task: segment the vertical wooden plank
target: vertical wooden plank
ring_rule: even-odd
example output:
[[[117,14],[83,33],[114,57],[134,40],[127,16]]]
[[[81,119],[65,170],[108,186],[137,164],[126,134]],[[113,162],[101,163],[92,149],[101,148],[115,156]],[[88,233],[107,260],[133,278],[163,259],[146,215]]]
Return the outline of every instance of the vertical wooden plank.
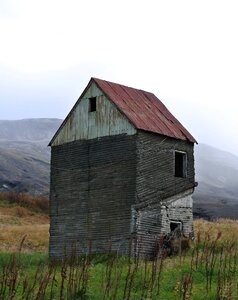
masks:
[[[97,113],[95,110],[94,112],[90,112],[88,115],[88,139],[93,139],[97,137],[98,136],[97,134],[96,117],[96,113]]]
[[[78,121],[76,137],[77,140],[83,139],[87,139],[88,137],[88,99],[82,99],[79,104],[78,106],[78,110],[77,115]]]
[[[97,135],[98,137],[105,136],[109,136],[109,121],[110,103],[106,100],[105,96],[101,96],[97,97],[97,112],[96,117]]]
[[[123,134],[123,133],[127,134],[132,135],[136,133],[136,129],[132,126],[124,115],[122,115],[115,105],[112,103],[108,100],[108,102],[110,102],[110,112],[109,117],[110,119],[109,124],[110,122],[109,129],[109,134],[110,136],[119,134]]]

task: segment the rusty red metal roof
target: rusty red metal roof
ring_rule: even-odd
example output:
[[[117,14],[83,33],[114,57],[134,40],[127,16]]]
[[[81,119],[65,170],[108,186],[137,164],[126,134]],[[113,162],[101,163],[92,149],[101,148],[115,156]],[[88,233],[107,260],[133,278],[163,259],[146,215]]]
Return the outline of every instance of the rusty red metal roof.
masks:
[[[193,143],[197,143],[194,138],[184,127],[170,112],[162,102],[152,93],[111,82],[95,78],[91,78],[88,87],[93,80],[97,85],[105,94],[109,98],[137,129],[143,130],[155,133],[182,140],[187,140]]]

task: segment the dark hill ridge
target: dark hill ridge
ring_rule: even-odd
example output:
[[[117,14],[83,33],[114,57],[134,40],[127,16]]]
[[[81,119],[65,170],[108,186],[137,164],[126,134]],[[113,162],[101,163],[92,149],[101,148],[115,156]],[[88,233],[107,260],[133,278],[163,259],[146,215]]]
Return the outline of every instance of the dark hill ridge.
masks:
[[[49,194],[50,153],[50,149],[47,145],[60,125],[63,120],[57,119],[28,119],[13,121],[0,121],[0,191],[26,191],[32,194]],[[211,218],[218,217],[231,217],[238,218],[238,157],[207,145],[200,144],[195,146],[196,178],[199,184],[194,194],[194,215]]]

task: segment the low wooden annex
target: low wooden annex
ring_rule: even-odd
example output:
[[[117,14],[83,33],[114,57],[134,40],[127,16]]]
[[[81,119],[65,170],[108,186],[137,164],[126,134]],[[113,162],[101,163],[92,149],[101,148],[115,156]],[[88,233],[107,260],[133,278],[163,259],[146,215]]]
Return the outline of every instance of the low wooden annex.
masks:
[[[95,78],[91,78],[89,83],[76,103],[50,142],[52,152],[51,163],[50,210],[50,257],[59,258],[71,252],[72,245],[76,246],[77,254],[86,253],[90,244],[90,252],[101,252],[115,251],[121,254],[127,253],[129,245],[132,241],[134,251],[150,256],[154,253],[156,242],[161,236],[179,228],[186,237],[193,234],[192,195],[195,186],[194,171],[194,156],[193,152],[195,140],[192,136],[155,95],[151,93]]]

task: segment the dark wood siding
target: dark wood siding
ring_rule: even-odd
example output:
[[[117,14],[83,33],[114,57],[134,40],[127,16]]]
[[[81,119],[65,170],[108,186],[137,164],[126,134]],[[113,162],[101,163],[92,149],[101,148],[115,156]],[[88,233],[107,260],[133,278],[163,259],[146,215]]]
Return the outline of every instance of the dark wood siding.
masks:
[[[61,257],[65,249],[68,253],[72,244],[76,242],[78,253],[85,253],[90,243],[93,251],[102,252],[107,252],[110,247],[115,251],[121,252],[126,251],[130,234],[131,210],[131,205],[135,202],[136,154],[136,136],[117,135],[119,136],[109,137],[85,141],[77,141],[53,147],[52,146],[51,177],[51,190],[50,213],[51,220],[50,233],[50,257]]]
[[[137,148],[137,176],[136,183],[137,181],[136,203],[149,201],[152,202],[158,202],[159,200],[167,198],[185,191],[194,187],[194,167],[193,144],[190,142],[183,141],[170,138],[143,131],[138,131]],[[186,178],[176,177],[174,175],[174,151],[177,150],[187,152],[187,174]]]

